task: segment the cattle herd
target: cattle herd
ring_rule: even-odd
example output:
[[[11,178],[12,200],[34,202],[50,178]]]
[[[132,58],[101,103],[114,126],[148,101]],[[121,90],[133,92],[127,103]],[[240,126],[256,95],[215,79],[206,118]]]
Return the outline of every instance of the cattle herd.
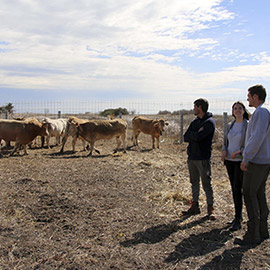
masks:
[[[39,120],[33,117],[24,119],[24,118],[9,120],[0,120],[0,139],[1,147],[4,140],[7,144],[11,142],[15,142],[15,145],[10,154],[13,155],[22,148],[24,149],[24,154],[27,155],[27,146],[31,144],[36,137],[40,136],[42,139],[42,148],[45,144],[50,149],[50,138],[55,136],[57,144],[60,142],[60,138],[62,138],[60,154],[64,152],[64,147],[69,136],[72,136],[72,151],[75,152],[75,147],[77,139],[83,140],[83,150],[86,150],[86,143],[89,143],[90,149],[88,156],[92,156],[93,150],[99,153],[99,152],[94,146],[95,142],[102,139],[107,140],[115,137],[117,143],[115,151],[119,151],[122,142],[124,152],[126,152],[126,141],[128,124],[125,120],[120,118],[107,120],[90,120],[80,119],[74,116],[67,119],[60,118],[56,119],[45,118],[39,121]],[[168,122],[163,119],[149,119],[141,116],[137,116],[132,119],[133,139],[133,146],[137,146],[139,149],[138,138],[140,132],[151,135],[152,139],[152,148],[155,148],[155,138],[157,142],[156,145],[159,149],[159,138]],[[0,155],[2,158],[2,152]]]

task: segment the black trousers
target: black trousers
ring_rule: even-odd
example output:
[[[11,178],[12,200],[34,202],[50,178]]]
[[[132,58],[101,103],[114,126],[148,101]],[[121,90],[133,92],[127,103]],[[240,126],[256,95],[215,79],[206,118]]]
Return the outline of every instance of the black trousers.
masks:
[[[248,226],[248,232],[253,240],[264,239],[269,237],[268,226],[268,219],[269,211],[265,192],[266,188],[266,183],[270,170],[270,164],[257,164],[249,162],[247,167],[247,171],[244,172],[243,187],[243,191],[244,199],[248,216],[248,220],[247,224]]]
[[[240,167],[241,163],[241,161],[233,161],[225,160],[224,164],[225,164],[228,174],[231,185],[233,198],[235,209],[235,218],[242,218],[243,198],[242,194],[243,178],[243,172]]]

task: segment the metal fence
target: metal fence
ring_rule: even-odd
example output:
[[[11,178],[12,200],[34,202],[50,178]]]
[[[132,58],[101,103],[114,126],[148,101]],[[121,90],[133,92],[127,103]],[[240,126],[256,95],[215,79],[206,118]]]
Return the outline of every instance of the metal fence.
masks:
[[[183,143],[183,134],[194,117],[192,112],[193,104],[185,103],[148,102],[144,101],[139,102],[117,101],[104,102],[84,101],[60,101],[21,101],[12,103],[14,107],[14,113],[10,114],[6,112],[0,114],[0,118],[5,119],[10,119],[18,117],[29,117],[34,116],[41,120],[45,117],[54,118],[67,118],[70,116],[74,115],[80,118],[89,119],[95,119],[99,117],[99,113],[107,109],[126,108],[130,115],[121,116],[127,121],[129,126],[131,127],[131,122],[134,115],[144,115],[150,118],[158,118],[162,117],[168,120],[170,124],[166,129],[166,134],[170,136],[172,135],[178,138],[179,142]],[[209,101],[210,106],[209,109],[214,115],[218,129],[219,137],[223,137],[224,127],[224,123],[228,122],[230,118],[227,116],[231,115],[230,109],[233,102],[231,101]],[[226,110],[224,108],[228,106]]]
[[[64,100],[62,101],[20,101],[12,102],[14,109],[14,113],[19,114],[30,114],[53,115],[57,115],[59,111],[63,114],[96,114],[110,108],[125,108],[132,114],[158,114],[159,112],[166,111],[173,113],[182,110],[193,110],[193,102],[187,101],[177,101],[173,102],[169,101],[129,100],[98,101],[90,100],[75,100],[70,101]],[[236,99],[224,100],[218,99],[220,100],[209,100],[209,109],[213,114],[222,115],[224,112],[231,113],[231,107]],[[246,100],[240,100],[247,105]],[[1,104],[2,106],[6,104]]]

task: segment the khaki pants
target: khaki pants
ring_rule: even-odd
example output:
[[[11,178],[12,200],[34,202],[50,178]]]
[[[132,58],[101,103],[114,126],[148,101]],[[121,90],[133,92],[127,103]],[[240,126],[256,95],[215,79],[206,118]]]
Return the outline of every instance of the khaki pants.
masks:
[[[199,198],[200,190],[200,177],[201,179],[203,188],[205,192],[207,200],[207,204],[209,205],[213,205],[213,191],[211,183],[211,164],[210,160],[188,160],[188,167],[190,176],[190,180],[192,187],[192,194],[193,202],[198,202]]]
[[[249,162],[248,165],[248,170],[244,172],[243,183],[243,192],[245,204],[248,216],[248,233],[253,240],[255,240],[266,237],[268,233],[268,226],[267,221],[269,213],[269,209],[268,209],[265,191],[266,183],[269,174],[270,168],[270,164],[257,164]]]

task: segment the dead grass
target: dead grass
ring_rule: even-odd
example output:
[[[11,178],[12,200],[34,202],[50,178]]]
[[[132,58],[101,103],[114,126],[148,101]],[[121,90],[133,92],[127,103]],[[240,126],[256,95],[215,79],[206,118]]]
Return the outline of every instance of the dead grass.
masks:
[[[0,194],[1,205],[0,220],[0,269],[7,270],[13,269],[24,270],[39,269],[43,270],[128,269],[199,269],[203,270],[214,269],[270,269],[269,239],[253,249],[242,248],[233,244],[234,237],[243,235],[246,228],[246,214],[242,230],[234,233],[228,231],[226,223],[233,218],[233,206],[230,188],[225,169],[220,159],[220,150],[214,149],[212,163],[216,221],[211,221],[206,218],[206,207],[204,191],[201,192],[200,202],[202,214],[185,219],[181,215],[181,211],[187,208],[191,198],[189,178],[186,163],[186,145],[175,144],[175,138],[167,136],[159,149],[151,151],[151,139],[146,136],[140,136],[142,151],[131,148],[126,154],[111,155],[115,142],[99,142],[96,147],[101,150],[101,155],[88,158],[86,152],[70,153],[71,145],[67,145],[66,152],[62,155],[56,154],[61,148],[29,150],[29,156],[5,157],[1,159],[0,170],[1,189]],[[266,191],[269,199],[269,180]],[[77,144],[77,149],[81,149],[81,145]]]

